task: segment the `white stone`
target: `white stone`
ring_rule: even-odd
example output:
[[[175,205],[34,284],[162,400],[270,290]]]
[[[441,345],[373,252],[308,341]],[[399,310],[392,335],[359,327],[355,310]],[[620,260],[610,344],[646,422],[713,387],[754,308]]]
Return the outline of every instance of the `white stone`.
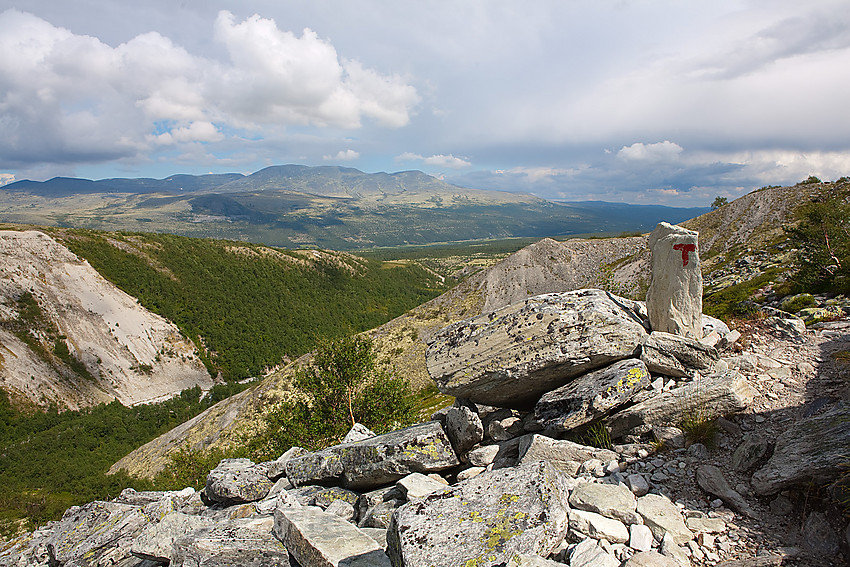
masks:
[[[698,249],[698,233],[662,221],[649,236],[649,246],[652,253],[652,277],[646,300],[651,329],[698,339],[702,337],[702,277]]]
[[[638,497],[643,496],[649,492],[649,484],[643,475],[635,473],[627,476],[625,482],[633,494]]]
[[[687,527],[677,506],[664,496],[655,494],[648,494],[637,499],[637,511],[643,518],[645,524],[649,527],[656,538],[662,539],[667,532],[673,537],[676,543],[684,543],[693,539],[693,534]]]
[[[572,567],[619,567],[621,562],[603,550],[596,541],[590,538],[586,538],[571,550],[569,565]]]
[[[604,539],[610,542],[621,543],[626,543],[629,539],[629,533],[625,525],[620,521],[605,517],[600,514],[574,509],[569,510],[569,526],[571,530],[575,530],[592,538],[597,539]]]
[[[642,524],[632,524],[629,530],[630,534],[629,543],[629,547],[638,551],[650,551],[654,539],[651,530],[646,526]]]
[[[411,473],[411,474],[399,480],[396,485],[408,501],[424,497],[434,492],[445,489],[446,485],[420,473]]]

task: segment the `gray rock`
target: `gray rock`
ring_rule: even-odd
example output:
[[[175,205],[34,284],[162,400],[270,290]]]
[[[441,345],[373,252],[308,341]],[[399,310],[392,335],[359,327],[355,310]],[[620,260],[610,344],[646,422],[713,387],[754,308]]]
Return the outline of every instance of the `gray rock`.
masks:
[[[678,563],[673,559],[651,550],[647,550],[645,551],[640,551],[634,555],[623,564],[623,567],[679,567]]]
[[[485,467],[470,467],[461,471],[457,475],[457,482],[462,482],[470,479],[487,470]]]
[[[698,339],[702,337],[702,295],[703,289],[698,248],[698,233],[662,221],[650,234],[648,242],[652,254],[651,267],[651,280],[646,303],[651,329]]]
[[[609,542],[616,543],[626,543],[629,539],[629,533],[627,527],[620,521],[606,517],[596,513],[577,509],[569,509],[569,527],[571,531],[576,531],[586,536],[599,540],[603,539]]]
[[[832,526],[830,522],[823,513],[815,511],[810,513],[803,524],[802,531],[806,545],[811,551],[818,555],[827,557],[834,556],[838,553],[840,542],[838,534]]]
[[[673,534],[668,533],[662,538],[659,550],[661,554],[674,560],[679,567],[691,567],[691,562],[685,549],[676,543]]]
[[[358,524],[361,527],[388,529],[390,525],[392,515],[397,508],[406,503],[401,499],[389,499],[370,507],[362,517]]]
[[[572,507],[581,510],[593,512],[622,522],[628,525],[633,524],[642,524],[642,519],[636,511],[636,499],[630,490],[624,485],[593,483],[587,483],[574,488],[570,495],[569,502]]]
[[[172,501],[177,508],[197,494],[193,488],[189,487],[179,491],[137,491],[132,488],[127,488],[123,489],[119,496],[111,502],[141,506],[145,506],[151,503],[160,502],[167,499]]]
[[[430,494],[447,488],[447,485],[440,482],[420,473],[411,473],[397,482],[396,485],[405,498],[409,501],[415,499],[424,497]]]
[[[701,318],[702,326],[702,332],[703,336],[707,336],[712,332],[717,332],[720,336],[724,336],[731,332],[730,331],[729,327],[721,320],[705,314],[702,314]]]
[[[794,509],[793,503],[789,499],[779,494],[776,498],[771,501],[769,507],[772,514],[782,517],[790,516]]]
[[[275,481],[286,475],[286,464],[290,459],[308,454],[308,450],[301,447],[291,447],[278,458],[270,463],[267,469],[267,475],[270,480]]]
[[[589,538],[585,538],[572,549],[570,553],[570,567],[620,567],[620,561],[619,561],[600,547],[596,540]]]
[[[670,449],[679,449],[685,447],[685,439],[684,432],[680,428],[672,426],[656,425],[652,427],[652,432],[657,442],[663,444],[663,447]]]
[[[661,540],[666,532],[670,534],[676,544],[680,544],[689,541],[694,537],[692,532],[688,529],[678,508],[666,496],[654,494],[648,494],[637,499],[637,512],[644,518],[644,524],[648,526],[656,539]]]
[[[355,567],[390,566],[389,558],[374,539],[343,519],[314,507],[277,509],[274,518],[274,534],[301,565],[311,567]]]
[[[758,518],[756,513],[739,493],[730,487],[722,472],[718,467],[711,465],[701,465],[696,472],[696,478],[697,482],[702,489],[720,499],[732,509],[751,518]]]
[[[611,436],[615,439],[644,424],[661,425],[679,422],[683,416],[701,411],[704,415],[724,415],[739,412],[747,408],[752,402],[755,392],[746,379],[736,371],[731,370],[727,372],[709,375],[697,382],[688,383],[683,386],[662,393],[619,412],[605,420]]]
[[[335,500],[324,509],[327,513],[336,515],[348,522],[352,522],[355,520],[356,512],[354,507],[350,503],[343,500]]]
[[[625,483],[632,493],[637,497],[643,496],[649,492],[649,485],[644,475],[634,473],[628,475],[625,480]]]
[[[428,371],[442,392],[495,406],[520,408],[533,405],[541,395],[566,383],[575,377],[633,355],[645,333],[644,320],[633,302],[600,290],[580,290],[569,292],[536,296],[493,312],[451,325],[437,333],[427,350],[426,359]]]
[[[444,428],[457,455],[462,457],[473,447],[484,439],[484,429],[479,415],[466,406],[448,408],[445,418]]]
[[[227,505],[252,502],[263,499],[269,492],[273,485],[267,474],[266,469],[259,467],[248,459],[224,459],[209,473],[204,490],[206,496],[211,500]]]
[[[752,486],[759,495],[771,495],[790,487],[811,482],[822,485],[839,478],[847,461],[847,447],[850,447],[850,403],[842,402],[823,413],[798,421],[777,438],[774,452],[766,465],[755,472],[751,481]]]
[[[597,459],[603,463],[608,461],[617,459],[618,455],[613,451],[586,446],[566,440],[557,440],[537,434],[533,434],[522,438],[519,448],[519,454],[518,465],[539,461],[545,461],[550,463],[561,471],[573,476],[577,473],[579,465],[591,459]]]
[[[361,527],[360,530],[368,535],[374,539],[382,549],[386,549],[387,541],[386,535],[388,530],[381,528]]]
[[[363,424],[355,423],[343,439],[343,444],[348,443],[352,443],[374,437],[377,435]]]
[[[185,514],[178,512],[171,512],[163,517],[159,522],[148,526],[135,538],[131,550],[132,554],[138,557],[155,561],[170,561],[175,541],[204,528],[211,528],[218,522],[207,518]]]
[[[513,556],[507,563],[507,567],[562,567],[564,563],[560,563],[546,559],[536,555],[520,553]]]
[[[568,431],[591,421],[606,414],[630,401],[640,391],[649,385],[650,375],[642,361],[635,359],[627,359],[578,377],[569,383],[543,395],[535,407],[535,417],[544,427],[559,431]]]
[[[321,451],[290,460],[286,465],[288,477],[294,485],[340,483],[349,489],[366,490],[391,483],[413,472],[436,472],[460,465],[446,434],[439,422],[431,421],[354,443],[338,445]]]
[[[685,521],[688,528],[693,532],[698,534],[705,533],[720,533],[724,532],[726,528],[726,524],[724,520],[720,518],[712,518],[702,515],[704,516],[692,517],[688,517]]]
[[[643,339],[640,357],[650,372],[675,377],[693,377],[696,371],[711,371],[719,358],[717,351],[714,347],[702,343],[692,338],[658,331],[654,331]]]
[[[488,437],[494,441],[499,442],[510,440],[523,434],[524,430],[523,424],[521,419],[517,417],[512,416],[501,420],[494,420],[489,422],[487,430]]]
[[[497,443],[492,445],[485,445],[474,449],[467,454],[467,460],[469,464],[478,467],[485,467],[494,462],[501,448]]]
[[[520,553],[547,555],[561,542],[567,531],[568,488],[565,477],[547,462],[486,472],[444,491],[410,503],[398,509],[393,516],[388,535],[388,551],[395,567],[412,567],[436,565],[476,565],[482,567],[504,564],[514,555]]]
[[[651,530],[646,525],[640,524],[632,524],[629,528],[629,547],[637,551],[647,551],[651,550],[654,539]]]
[[[280,541],[272,535],[273,517],[234,520],[209,528],[202,529],[175,541],[170,564],[174,567],[231,567],[235,565],[242,567],[286,567],[290,565],[288,552]]]
[[[731,466],[736,471],[744,473],[750,473],[761,465],[767,461],[773,448],[771,441],[758,434],[748,434],[742,441],[733,454],[731,460]]]
[[[692,443],[687,449],[687,454],[691,457],[698,460],[705,460],[709,458],[709,450],[704,444],[700,443]]]
[[[362,494],[358,500],[356,507],[358,520],[362,520],[365,516],[367,511],[377,505],[390,500],[402,498],[401,491],[394,485],[392,486],[384,487]]]
[[[358,502],[361,495],[355,492],[337,487],[329,487],[331,488],[322,489],[310,495],[307,500],[306,505],[317,506],[323,509],[327,509],[331,504],[337,501],[343,501],[353,506]]]

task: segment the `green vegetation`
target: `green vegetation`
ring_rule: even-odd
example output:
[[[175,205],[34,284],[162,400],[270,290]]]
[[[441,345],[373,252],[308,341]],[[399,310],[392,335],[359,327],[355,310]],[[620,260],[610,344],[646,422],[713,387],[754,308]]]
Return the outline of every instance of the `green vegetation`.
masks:
[[[752,279],[723,289],[714,293],[706,294],[703,298],[703,312],[711,316],[727,321],[732,318],[750,317],[758,310],[752,299],[754,292],[763,287],[772,281],[776,280],[780,270],[775,268],[768,270]]]
[[[122,473],[106,476],[106,472],[113,463],[135,448],[193,417],[208,407],[245,387],[232,384],[216,386],[201,400],[201,390],[195,387],[166,402],[127,408],[116,401],[84,410],[59,412],[53,407],[44,412],[21,413],[13,408],[5,392],[0,391],[0,535],[10,533],[21,519],[27,519],[25,527],[30,528],[59,518],[66,508],[94,500],[115,498],[123,488],[131,486],[139,490],[152,489],[150,482],[133,479]]]
[[[728,204],[728,199],[725,197],[717,196],[714,200],[711,205],[711,210],[715,210]]]
[[[707,447],[714,447],[715,437],[719,430],[717,423],[716,416],[700,408],[683,415],[679,426],[684,433],[686,440],[690,443],[701,443]]]
[[[605,449],[613,449],[613,444],[610,437],[610,433],[603,423],[599,422],[596,422],[589,427],[584,434],[580,437],[579,442],[585,445]]]
[[[297,372],[295,382],[299,392],[291,398],[269,409],[266,414],[263,432],[247,440],[248,453],[256,460],[267,460],[276,458],[294,444],[313,450],[339,443],[354,423],[360,423],[379,433],[415,422],[414,402],[407,382],[393,375],[387,364],[379,361],[372,340],[362,336],[356,335],[337,339],[320,341],[310,364]]]
[[[161,234],[111,234],[77,230],[53,231],[73,251],[86,259],[101,273],[149,309],[176,323],[183,333],[195,341],[210,372],[231,381],[257,375],[289,358],[311,351],[318,336],[338,337],[348,333],[371,329],[442,293],[446,289],[433,274],[414,263],[388,265],[375,260],[358,258],[345,254],[282,251],[252,244],[197,239]]]
[[[793,280],[800,291],[832,291],[840,293],[850,292],[850,188],[847,183],[834,185],[829,192],[819,199],[801,206],[797,211],[797,224],[787,231],[794,245],[798,250],[797,260],[798,268]]]

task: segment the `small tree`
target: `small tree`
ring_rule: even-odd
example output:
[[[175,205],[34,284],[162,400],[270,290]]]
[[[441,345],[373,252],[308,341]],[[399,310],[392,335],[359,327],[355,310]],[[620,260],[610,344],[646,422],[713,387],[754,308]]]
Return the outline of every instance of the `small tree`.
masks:
[[[821,199],[802,206],[797,212],[797,225],[787,230],[798,251],[797,258],[798,269],[794,278],[802,290],[850,291],[850,206],[847,189],[843,191],[835,191]]]
[[[725,197],[717,196],[714,200],[711,205],[711,210],[714,210],[719,208],[728,204],[728,199]]]
[[[296,373],[295,384],[301,394],[297,399],[280,404],[268,410],[265,416],[265,432],[249,441],[251,455],[258,458],[275,458],[293,444],[313,449],[318,449],[340,442],[350,428],[358,422],[377,432],[383,432],[395,426],[410,423],[413,417],[413,407],[409,383],[393,375],[387,365],[380,362],[372,340],[365,336],[355,335],[332,340],[326,339],[320,341],[309,364]]]

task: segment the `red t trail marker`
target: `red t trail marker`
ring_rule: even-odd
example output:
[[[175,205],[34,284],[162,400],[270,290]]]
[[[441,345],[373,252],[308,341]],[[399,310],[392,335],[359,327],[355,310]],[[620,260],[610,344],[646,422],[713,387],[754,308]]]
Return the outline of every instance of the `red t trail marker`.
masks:
[[[681,243],[679,244],[675,244],[673,247],[674,250],[680,250],[682,254],[683,267],[687,266],[689,262],[689,252],[694,252],[696,249],[695,244],[685,244]]]

